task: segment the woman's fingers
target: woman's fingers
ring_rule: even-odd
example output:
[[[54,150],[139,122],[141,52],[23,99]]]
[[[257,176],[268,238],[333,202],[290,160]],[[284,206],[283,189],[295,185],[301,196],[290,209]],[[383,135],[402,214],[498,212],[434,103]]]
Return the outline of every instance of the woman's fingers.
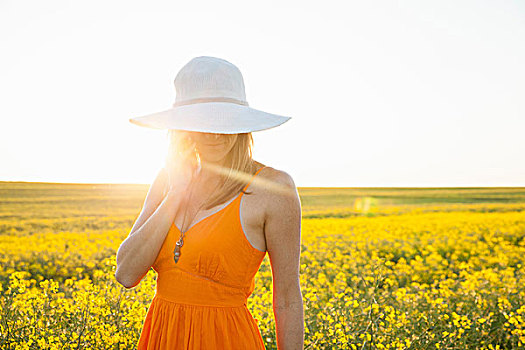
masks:
[[[171,139],[167,162],[167,168],[168,168],[170,188],[175,188],[182,189],[188,186],[192,178],[197,165],[197,162],[195,154],[195,142],[186,134],[182,134],[179,139],[175,138]]]

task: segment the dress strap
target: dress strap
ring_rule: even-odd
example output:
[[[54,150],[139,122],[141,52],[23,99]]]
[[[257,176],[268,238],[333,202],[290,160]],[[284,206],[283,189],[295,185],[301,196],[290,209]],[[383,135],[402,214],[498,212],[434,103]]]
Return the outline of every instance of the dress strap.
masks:
[[[263,169],[267,167],[268,166],[264,166],[262,167],[258,170],[255,173],[250,180],[243,189],[243,191],[247,191],[246,190],[249,186],[258,173]]]

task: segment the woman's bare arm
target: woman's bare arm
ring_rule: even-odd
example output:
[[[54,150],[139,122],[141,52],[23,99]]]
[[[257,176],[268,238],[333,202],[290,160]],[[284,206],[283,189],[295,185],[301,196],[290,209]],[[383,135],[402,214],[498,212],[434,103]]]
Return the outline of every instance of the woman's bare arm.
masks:
[[[304,348],[304,316],[303,303],[299,277],[300,265],[301,223],[301,206],[297,190],[292,178],[286,172],[278,171],[271,175],[269,179],[275,183],[281,185],[285,190],[269,194],[264,229],[268,253],[272,269],[273,281],[273,308],[276,325],[277,346],[278,350],[298,350]]]
[[[167,176],[164,169],[162,169],[153,183],[148,193],[141,213],[132,228],[129,235],[122,243],[117,252],[117,266],[115,274],[117,281],[127,288],[131,288],[137,285],[147,273],[154,262],[167,233],[174,219],[179,206],[182,194],[174,190],[167,192],[166,187]]]
[[[162,168],[158,173],[151,186],[147,194],[144,202],[143,207],[130,232],[129,235],[131,235],[140,227],[141,227],[157,208],[163,200],[167,193],[167,189],[168,175],[166,169]]]

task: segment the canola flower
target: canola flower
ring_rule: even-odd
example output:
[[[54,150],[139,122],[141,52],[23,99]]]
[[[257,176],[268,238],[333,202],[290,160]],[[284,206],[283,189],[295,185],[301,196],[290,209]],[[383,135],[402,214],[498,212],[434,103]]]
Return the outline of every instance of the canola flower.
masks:
[[[302,226],[301,284],[305,309],[305,349],[508,349],[525,347],[525,290],[524,286],[525,210],[524,204],[453,205],[373,208],[367,200],[367,207],[360,203],[359,209],[366,208],[366,213],[355,212],[356,207],[332,209],[319,207],[305,210]],[[138,339],[147,308],[154,294],[156,274],[152,269],[137,287],[127,290],[114,280],[116,249],[126,233],[110,229],[101,231],[48,233],[25,235],[0,235],[0,308],[0,349],[133,349]],[[274,320],[272,310],[272,273],[267,255],[256,277],[255,291],[248,300],[248,306],[257,322],[268,349],[276,349]]]

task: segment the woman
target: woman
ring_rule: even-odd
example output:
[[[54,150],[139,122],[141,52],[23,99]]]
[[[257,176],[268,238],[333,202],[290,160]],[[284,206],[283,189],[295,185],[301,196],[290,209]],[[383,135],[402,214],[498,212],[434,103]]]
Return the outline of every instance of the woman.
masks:
[[[259,328],[245,304],[254,289],[254,278],[267,251],[271,262],[273,281],[273,308],[276,324],[277,346],[280,350],[302,349],[304,333],[303,307],[299,279],[301,205],[294,182],[287,173],[259,163],[252,158],[252,132],[272,128],[285,122],[291,118],[263,112],[247,106],[243,78],[238,68],[229,62],[215,57],[201,56],[193,59],[182,68],[175,79],[176,99],[173,109],[129,120],[141,126],[168,130],[170,143],[166,165],[159,173],[150,188],[139,216],[117,252],[116,278],[126,289],[136,286],[152,267],[158,273],[156,291],[146,316],[137,349],[265,349]]]

